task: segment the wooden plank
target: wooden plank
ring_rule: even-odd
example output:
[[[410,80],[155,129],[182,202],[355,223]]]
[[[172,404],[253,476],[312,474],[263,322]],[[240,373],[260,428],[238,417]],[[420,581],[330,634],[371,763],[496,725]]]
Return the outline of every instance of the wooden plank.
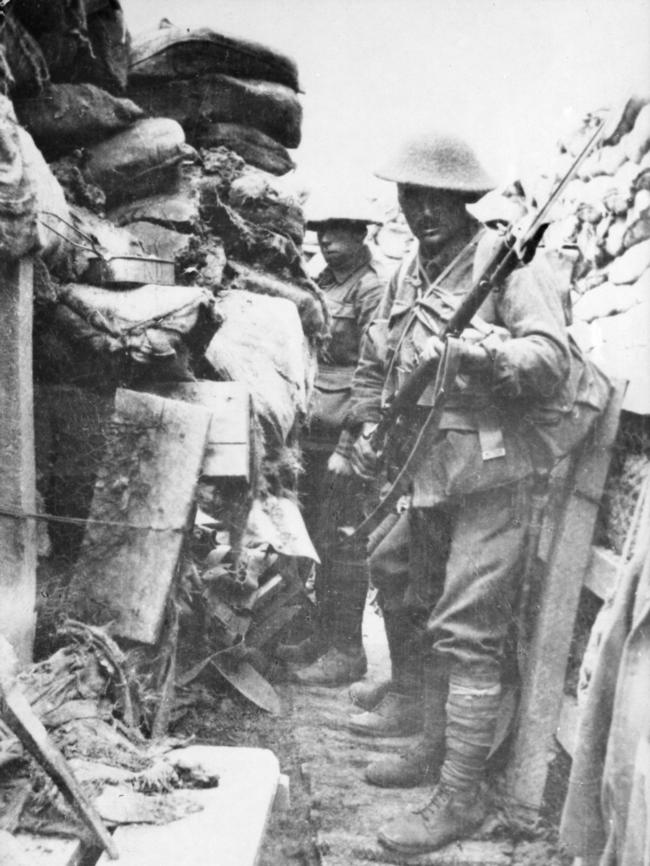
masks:
[[[239,382],[218,382],[205,380],[192,382],[155,383],[146,386],[145,390],[169,398],[205,406],[212,413],[202,473],[207,477],[232,477],[250,480],[250,462],[251,458],[250,443],[251,403],[249,391]]]
[[[164,825],[135,825],[118,827],[114,836],[120,855],[119,866],[255,866],[258,860],[278,784],[280,773],[277,758],[268,749],[203,746],[191,746],[174,752],[176,760],[182,759],[190,764],[199,763],[219,775],[219,787],[203,790],[180,791],[178,795],[195,800],[204,809]],[[107,866],[111,861],[103,854],[96,866]]]
[[[548,767],[561,706],[567,660],[580,593],[591,554],[592,539],[600,496],[605,483],[625,389],[618,382],[614,388],[607,408],[592,439],[575,456],[574,471],[567,476],[569,483],[567,499],[559,515],[529,650],[523,682],[517,729],[507,772],[507,781],[510,797],[527,807],[538,809],[542,802]]]
[[[35,476],[33,400],[32,347],[33,268],[31,259],[25,258],[14,262],[0,261],[0,344],[2,348],[2,366],[0,374],[0,475],[2,482],[0,509],[9,512],[17,512],[18,516],[0,512],[0,631],[13,646],[21,664],[26,665],[31,661],[35,622],[36,578],[37,551],[35,521],[23,518],[20,513],[35,513]]]
[[[70,586],[71,615],[96,623],[112,622],[114,634],[153,645],[158,637],[188,522],[193,512],[195,486],[200,472],[211,414],[203,407],[120,389],[116,394],[114,419],[107,440],[107,452],[96,482],[90,516],[89,522]]]
[[[594,545],[591,550],[591,557],[585,577],[584,585],[602,600],[606,599],[613,591],[621,559],[617,554],[610,550]]]

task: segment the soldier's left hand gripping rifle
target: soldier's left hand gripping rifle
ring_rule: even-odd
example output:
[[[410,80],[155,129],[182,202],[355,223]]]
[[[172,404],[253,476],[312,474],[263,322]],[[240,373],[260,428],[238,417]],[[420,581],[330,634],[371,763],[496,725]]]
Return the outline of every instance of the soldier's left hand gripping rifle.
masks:
[[[507,228],[497,242],[488,261],[468,292],[439,335],[444,347],[440,356],[422,362],[407,378],[390,403],[383,409],[380,421],[369,437],[369,447],[378,454],[382,452],[386,437],[402,414],[416,406],[423,393],[433,382],[432,399],[427,401],[430,409],[407,458],[385,495],[371,513],[356,527],[340,527],[339,532],[343,543],[364,543],[391,513],[410,479],[416,474],[421,463],[427,456],[431,432],[437,429],[443,412],[446,399],[459,371],[462,352],[461,335],[490,293],[500,287],[515,269],[531,260],[550,221],[551,209],[603,133],[605,121],[599,120],[593,133],[564,176],[558,183],[543,206]]]

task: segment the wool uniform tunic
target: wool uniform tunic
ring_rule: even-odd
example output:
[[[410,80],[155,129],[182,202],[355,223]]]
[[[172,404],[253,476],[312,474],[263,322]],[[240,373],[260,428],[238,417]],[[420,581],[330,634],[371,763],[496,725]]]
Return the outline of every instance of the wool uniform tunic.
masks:
[[[375,313],[389,278],[387,266],[381,257],[364,244],[360,258],[355,269],[340,281],[329,267],[325,268],[316,280],[323,291],[330,316],[330,333],[326,342],[319,351],[314,400],[315,417],[312,422],[305,447],[310,450],[316,449],[332,451],[338,440],[337,450],[347,456],[352,438],[348,432],[324,422],[318,415],[318,391],[349,393],[355,368],[358,362],[362,338]]]
[[[497,666],[517,593],[517,568],[524,545],[531,481],[535,473],[546,471],[580,439],[606,402],[609,387],[602,374],[586,363],[568,336],[561,299],[550,270],[539,256],[530,265],[517,269],[483,305],[464,337],[487,348],[489,359],[479,374],[461,371],[447,401],[439,428],[429,436],[427,458],[416,468],[409,491],[410,506],[370,559],[371,577],[384,596],[387,609],[410,608],[428,616],[428,642],[434,649],[476,669]],[[494,239],[487,234],[466,247],[467,238],[460,238],[424,269],[417,250],[405,260],[392,279],[368,331],[354,379],[350,425],[379,420],[382,403],[390,398],[417,364],[426,340],[440,331],[470,287],[473,275],[489,252]],[[428,410],[420,405],[407,416],[387,449],[402,462]],[[428,547],[428,558],[417,551]]]

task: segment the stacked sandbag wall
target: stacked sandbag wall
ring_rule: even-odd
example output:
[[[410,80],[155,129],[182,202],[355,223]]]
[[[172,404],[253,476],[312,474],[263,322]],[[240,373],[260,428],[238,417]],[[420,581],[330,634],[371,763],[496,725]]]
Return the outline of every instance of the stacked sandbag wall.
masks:
[[[204,28],[192,30],[167,24],[141,35],[130,35],[119,2],[56,0],[46,8],[35,0],[15,0],[3,32],[2,83],[47,178],[46,186],[57,193],[39,209],[39,228],[53,249],[44,248],[36,263],[35,375],[41,385],[76,385],[103,395],[121,385],[141,387],[147,380],[237,377],[251,388],[256,420],[256,489],[283,495],[294,486],[299,456],[293,443],[306,407],[313,370],[314,349],[328,327],[322,295],[307,274],[301,252],[305,226],[300,202],[286,191],[281,178],[295,166],[289,150],[300,144],[302,112],[297,68],[292,60],[266,47]],[[161,259],[171,264],[178,305],[193,312],[179,328],[177,311],[160,305],[170,292],[144,292],[137,285],[97,284],[97,258],[109,261],[116,257]],[[263,390],[249,359],[236,356],[254,345],[261,365],[266,362]],[[219,345],[219,326],[230,314],[242,333],[238,342],[234,327],[224,330],[224,348]],[[275,333],[286,333],[291,359],[280,360]],[[115,289],[123,289],[126,312]]]

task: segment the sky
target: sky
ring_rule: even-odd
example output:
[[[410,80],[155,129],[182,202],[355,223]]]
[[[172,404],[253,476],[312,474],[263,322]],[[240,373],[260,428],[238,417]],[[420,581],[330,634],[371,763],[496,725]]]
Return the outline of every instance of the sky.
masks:
[[[631,93],[650,94],[650,0],[208,0],[122,0],[127,23],[132,34],[155,26],[163,15],[180,26],[203,26],[262,42],[292,56],[298,64],[303,91],[303,142],[294,155],[300,181],[312,189],[336,183],[372,189],[372,172],[411,130],[440,129],[457,132],[471,142],[487,168],[498,180],[509,181],[531,166],[543,165],[559,136],[587,111],[615,104]]]

